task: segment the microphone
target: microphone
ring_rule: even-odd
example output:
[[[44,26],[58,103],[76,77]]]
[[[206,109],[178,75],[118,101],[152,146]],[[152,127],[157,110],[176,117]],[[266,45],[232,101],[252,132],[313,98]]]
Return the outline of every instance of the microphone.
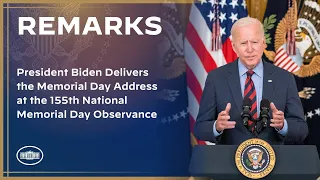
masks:
[[[248,120],[252,119],[251,118],[251,114],[250,114],[252,102],[250,98],[244,98],[243,101],[243,107],[242,105],[243,112],[241,113],[241,117],[243,121],[243,125],[248,126]]]
[[[270,118],[269,112],[270,110],[270,101],[266,99],[262,99],[260,103],[260,120],[262,121],[264,129],[266,126],[267,128],[267,122]]]

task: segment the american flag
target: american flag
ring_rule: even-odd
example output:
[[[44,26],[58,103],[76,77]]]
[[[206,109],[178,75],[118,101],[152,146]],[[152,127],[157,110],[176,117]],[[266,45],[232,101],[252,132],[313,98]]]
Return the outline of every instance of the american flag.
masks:
[[[233,24],[235,22],[240,18],[248,16],[246,4],[245,0],[200,0],[192,4],[189,20],[186,33],[184,46],[186,63],[188,101],[189,105],[188,109],[189,111],[191,134],[194,140],[193,132],[195,121],[198,113],[199,105],[205,82],[208,72],[227,63],[234,61],[237,57],[232,49],[230,31]],[[212,50],[213,44],[212,38],[216,31],[213,32],[213,26],[218,24],[213,22],[221,22],[218,26],[218,31],[221,36],[222,44],[222,48],[215,51]],[[211,143],[196,140],[198,144],[209,144]],[[215,17],[219,16],[219,20]]]

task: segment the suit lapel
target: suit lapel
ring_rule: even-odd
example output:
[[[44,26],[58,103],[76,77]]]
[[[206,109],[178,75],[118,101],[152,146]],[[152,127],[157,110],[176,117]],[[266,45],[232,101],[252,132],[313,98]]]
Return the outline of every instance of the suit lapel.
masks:
[[[229,66],[229,70],[228,79],[227,77],[229,87],[232,93],[232,95],[236,103],[237,108],[240,114],[242,111],[242,105],[243,97],[242,99],[241,89],[239,73],[238,66],[238,60],[236,60]]]
[[[272,102],[273,98],[273,96],[276,78],[274,78],[274,73],[273,65],[270,64],[266,62],[264,62],[263,82],[263,88],[262,95],[262,99],[266,99]]]

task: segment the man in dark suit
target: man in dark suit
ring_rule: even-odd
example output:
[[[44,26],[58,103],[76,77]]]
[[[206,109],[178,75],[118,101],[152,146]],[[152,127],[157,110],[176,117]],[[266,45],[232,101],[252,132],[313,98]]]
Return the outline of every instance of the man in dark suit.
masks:
[[[292,74],[284,70],[262,60],[263,51],[266,47],[263,25],[257,19],[246,17],[237,21],[233,26],[231,30],[232,40],[232,45],[239,58],[235,61],[229,64],[220,67],[210,72],[207,77],[194,130],[195,136],[200,140],[209,141],[218,144],[239,144],[246,140],[255,137],[250,129],[243,125],[243,121],[241,117],[243,99],[247,97],[252,101],[251,115],[255,118],[259,118],[260,108],[260,100],[265,99],[270,100],[270,111],[271,119],[268,126],[257,136],[271,144],[283,144],[285,140],[297,143],[302,143],[308,133],[308,127],[304,117],[303,108],[298,93],[295,80]]]

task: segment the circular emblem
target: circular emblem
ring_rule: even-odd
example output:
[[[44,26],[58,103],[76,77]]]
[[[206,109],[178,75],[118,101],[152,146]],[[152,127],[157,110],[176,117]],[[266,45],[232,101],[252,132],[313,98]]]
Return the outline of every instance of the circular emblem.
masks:
[[[273,149],[270,144],[263,140],[255,138],[253,138],[245,141],[238,146],[235,156],[235,162],[238,169],[243,175],[249,178],[254,179],[259,179],[264,177],[268,175],[273,169],[275,165],[276,158],[275,153]]]

